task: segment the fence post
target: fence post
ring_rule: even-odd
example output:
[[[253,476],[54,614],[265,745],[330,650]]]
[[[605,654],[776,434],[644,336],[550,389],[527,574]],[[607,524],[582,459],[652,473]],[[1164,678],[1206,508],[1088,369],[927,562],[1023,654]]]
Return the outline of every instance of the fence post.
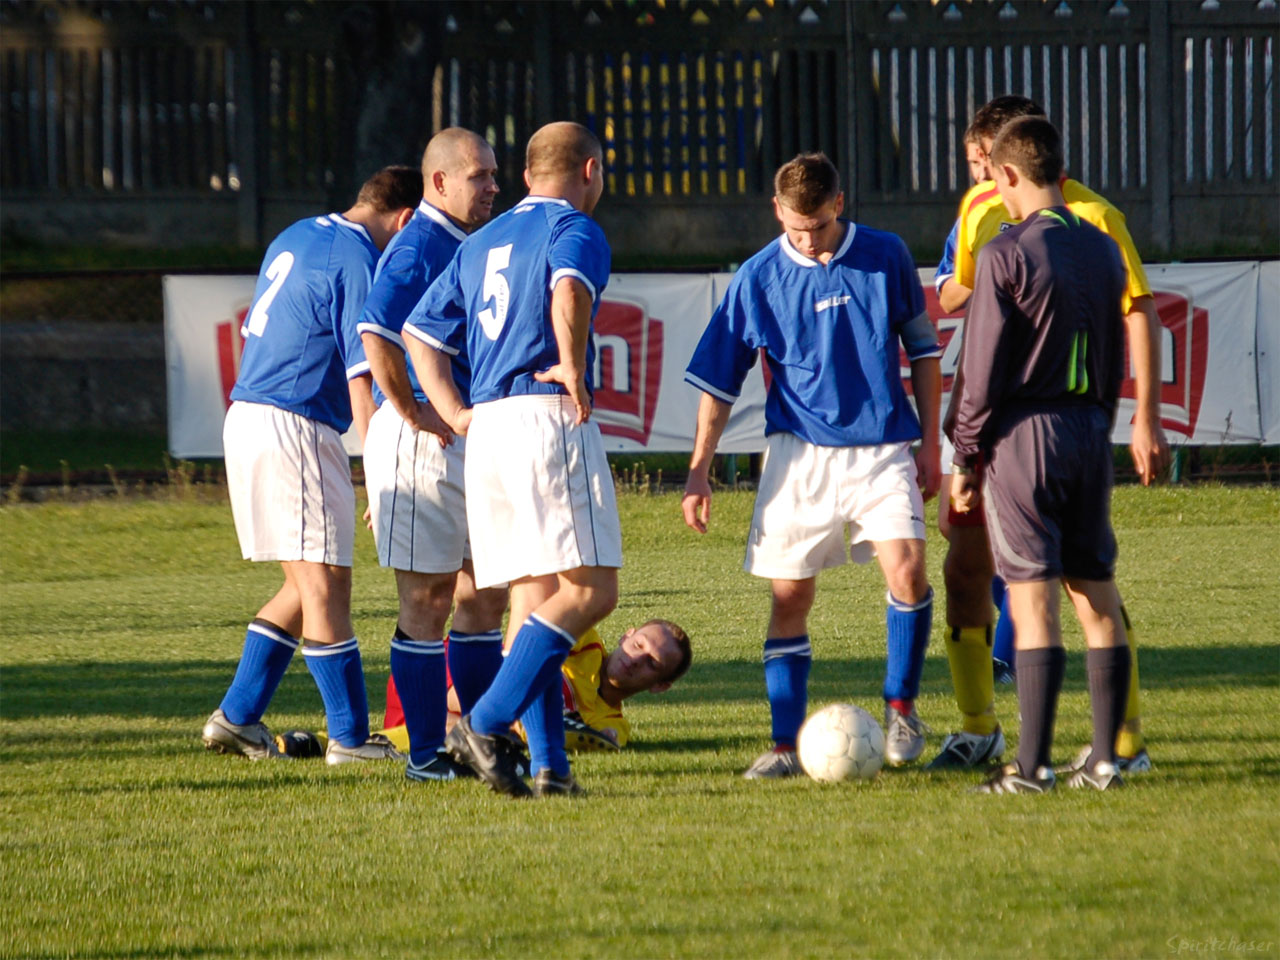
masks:
[[[553,120],[553,81],[551,55],[552,35],[549,12],[547,3],[537,3],[533,5],[534,19],[534,108],[535,128],[539,128]]]
[[[1170,12],[1168,0],[1153,0],[1149,8],[1149,31],[1148,36],[1150,101],[1148,105],[1150,122],[1150,140],[1147,157],[1149,167],[1150,213],[1152,249],[1149,254],[1164,255],[1174,247],[1171,207],[1172,198],[1170,176],[1173,154],[1171,114],[1172,56],[1170,33]]]
[[[845,2],[844,7],[845,31],[846,94],[845,98],[846,128],[845,192],[847,201],[846,215],[856,222],[859,218],[859,174],[858,151],[861,141],[858,135],[858,120],[860,112],[858,108],[858,71],[861,66],[858,56],[858,48],[854,23],[854,2]]]
[[[236,68],[235,89],[237,157],[240,181],[237,206],[237,242],[242,247],[254,248],[260,245],[260,183],[257,144],[257,123],[255,77],[256,41],[251,24],[251,2],[240,2],[234,52]]]

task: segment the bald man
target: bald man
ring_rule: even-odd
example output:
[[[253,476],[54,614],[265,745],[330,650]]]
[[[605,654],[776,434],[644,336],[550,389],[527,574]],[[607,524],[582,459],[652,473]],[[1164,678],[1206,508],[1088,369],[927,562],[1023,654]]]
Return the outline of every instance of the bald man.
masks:
[[[463,243],[450,266],[432,285],[406,331],[412,358],[431,402],[455,433],[468,435],[466,474],[467,506],[477,586],[511,582],[510,651],[490,688],[451,731],[445,744],[454,759],[471,767],[494,791],[521,798],[531,793],[516,773],[516,757],[503,733],[519,718],[528,732],[536,796],[580,794],[564,749],[560,668],[574,643],[616,606],[621,540],[614,490],[599,430],[591,418],[591,394],[585,377],[593,362],[592,323],[610,272],[610,251],[602,230],[590,216],[603,190],[601,146],[593,133],[575,123],[554,123],[539,129],[528,143],[525,176],[530,195]],[[463,352],[472,358],[471,397],[462,396],[449,372],[449,359]]]
[[[427,287],[448,265],[465,236],[490,218],[497,189],[494,151],[479,135],[461,128],[447,128],[429,141],[422,160],[424,195],[411,219],[381,257],[358,327],[375,384],[376,411],[369,420],[364,445],[364,465],[373,531],[380,565],[394,569],[399,600],[398,622],[391,643],[392,681],[403,705],[410,746],[406,777],[413,781],[453,780],[459,771],[442,748],[447,718],[446,656],[460,699],[470,704],[488,687],[502,661],[501,617],[506,604],[505,587],[477,591],[470,562],[463,481],[465,439],[453,435],[429,403],[406,359],[402,328]],[[450,375],[464,396],[469,389],[470,369],[464,352],[455,357]],[[443,631],[453,608],[448,645]]]

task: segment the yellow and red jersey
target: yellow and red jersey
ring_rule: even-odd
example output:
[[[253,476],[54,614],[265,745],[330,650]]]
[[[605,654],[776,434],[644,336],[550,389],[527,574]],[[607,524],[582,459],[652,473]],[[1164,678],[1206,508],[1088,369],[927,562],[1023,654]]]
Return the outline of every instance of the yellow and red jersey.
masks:
[[[587,631],[571,649],[562,667],[562,675],[565,709],[579,713],[586,724],[598,730],[611,729],[616,732],[619,747],[625,747],[630,737],[630,727],[620,707],[615,707],[604,701],[599,694],[602,670],[608,653],[598,632],[594,628]]]
[[[977,252],[989,241],[1010,226],[1019,222],[1009,215],[993,181],[984,181],[970,188],[961,201],[955,257],[954,279],[966,287],[973,289]],[[1129,314],[1134,298],[1151,295],[1151,290],[1139,255],[1128,231],[1124,215],[1106,200],[1077,181],[1064,177],[1059,184],[1068,208],[1110,236],[1119,248],[1127,274],[1123,308],[1125,314]]]

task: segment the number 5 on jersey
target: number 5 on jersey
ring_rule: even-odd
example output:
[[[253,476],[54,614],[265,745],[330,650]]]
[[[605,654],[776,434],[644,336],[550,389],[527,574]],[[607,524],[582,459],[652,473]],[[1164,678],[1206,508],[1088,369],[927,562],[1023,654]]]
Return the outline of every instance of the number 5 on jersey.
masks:
[[[497,339],[504,325],[508,310],[510,292],[506,278],[500,273],[509,266],[513,243],[489,249],[483,281],[482,294],[485,303],[494,300],[493,308],[486,307],[478,313],[477,318],[486,336],[491,340]]]

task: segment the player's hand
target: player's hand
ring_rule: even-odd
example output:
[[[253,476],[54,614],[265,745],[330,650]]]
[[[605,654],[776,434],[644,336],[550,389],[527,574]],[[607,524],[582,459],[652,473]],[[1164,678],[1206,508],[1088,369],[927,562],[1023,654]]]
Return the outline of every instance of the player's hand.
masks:
[[[1130,449],[1135,469],[1142,485],[1148,486],[1158,478],[1168,467],[1171,461],[1171,450],[1162,428],[1158,422],[1151,422],[1148,418],[1139,416],[1133,421]]]
[[[418,402],[415,409],[412,425],[416,430],[430,433],[436,435],[442,448],[448,446],[454,440],[454,431],[431,404]]]
[[[366,507],[362,517],[362,519],[369,531],[373,529],[373,525],[371,511],[371,507]]]
[[[929,501],[938,493],[941,483],[941,458],[940,447],[937,442],[922,442],[916,454],[916,460],[919,487],[924,501]]]
[[[977,507],[980,493],[981,480],[977,473],[959,473],[953,471],[951,483],[951,504],[956,513],[966,514]]]
[[[576,409],[575,424],[582,424],[588,420],[592,411],[590,397],[585,386],[585,375],[576,371],[561,362],[544,371],[534,373],[535,380],[545,383],[556,382],[564,386]]]
[[[470,407],[465,407],[460,409],[453,418],[452,423],[454,433],[459,436],[466,436],[469,430],[470,423],[472,422],[474,410]]]
[[[711,490],[707,476],[691,474],[687,481],[681,507],[686,525],[697,532],[706,534],[710,520]]]

